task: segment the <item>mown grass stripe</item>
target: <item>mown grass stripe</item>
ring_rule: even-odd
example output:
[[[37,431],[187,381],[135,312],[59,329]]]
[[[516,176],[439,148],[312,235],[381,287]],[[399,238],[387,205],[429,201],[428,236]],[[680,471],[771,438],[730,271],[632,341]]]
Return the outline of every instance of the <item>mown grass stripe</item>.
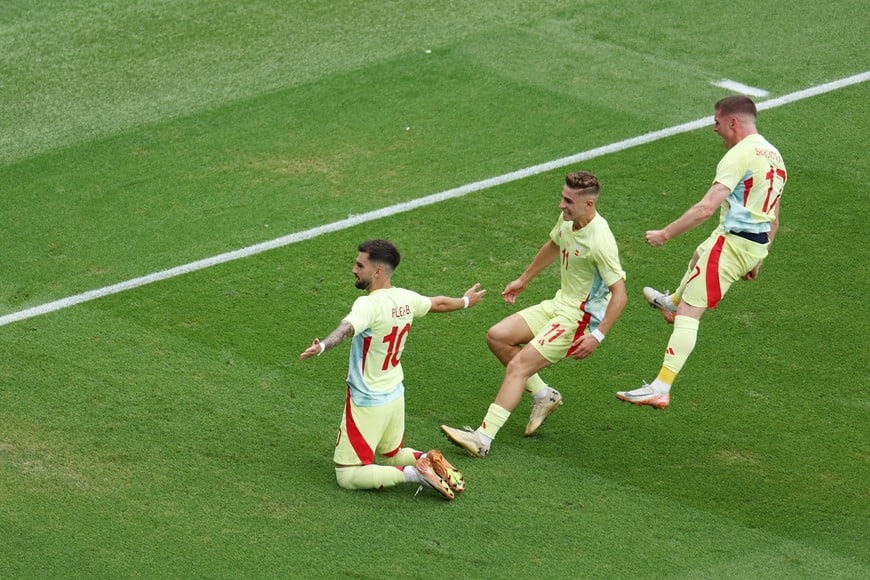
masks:
[[[11,313],[0,317],[0,326],[3,326],[153,283],[247,257],[356,226],[371,221],[399,214],[437,203],[533,176],[566,166],[653,142],[708,126],[712,121],[712,115],[696,120],[659,130],[504,174],[499,176],[471,183],[413,200],[357,215],[351,215],[344,219],[182,265]],[[831,92],[870,80],[870,70],[841,79],[808,88],[758,103],[758,110],[767,110]]]

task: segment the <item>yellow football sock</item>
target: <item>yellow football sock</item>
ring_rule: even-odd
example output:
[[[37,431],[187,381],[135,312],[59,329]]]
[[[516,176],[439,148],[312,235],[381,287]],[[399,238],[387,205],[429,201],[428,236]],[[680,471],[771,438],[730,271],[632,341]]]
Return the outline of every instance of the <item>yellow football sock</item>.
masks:
[[[493,440],[500,429],[507,421],[511,413],[493,402],[489,407],[483,422],[477,430]]]
[[[663,364],[663,368],[672,371],[674,379],[681,370],[696,344],[699,326],[699,320],[686,316],[679,315],[675,317],[674,326],[665,354]]]
[[[397,467],[371,464],[373,465],[342,467],[336,467],[336,477],[338,485],[343,488],[352,490],[377,489],[394,486],[405,481],[403,470]]]
[[[663,366],[655,380],[660,382],[669,386],[672,385],[677,375],[675,372]]]
[[[536,393],[542,389],[547,387],[547,385],[540,377],[536,372],[535,374],[528,378],[525,384],[525,391],[532,394]]]

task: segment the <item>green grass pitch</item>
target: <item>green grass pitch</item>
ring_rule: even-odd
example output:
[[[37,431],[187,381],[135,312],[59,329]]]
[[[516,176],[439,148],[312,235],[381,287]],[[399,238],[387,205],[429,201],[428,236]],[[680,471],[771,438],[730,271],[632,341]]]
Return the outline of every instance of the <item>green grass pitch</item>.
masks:
[[[696,349],[663,412],[620,404],[612,394],[655,376],[669,331],[639,295],[642,286],[674,287],[706,226],[654,250],[644,243],[643,231],[667,224],[704,193],[723,150],[718,136],[705,127],[31,318],[0,326],[0,578],[359,578],[451,576],[465,578],[866,578],[870,573],[870,464],[866,212],[867,81],[760,112],[759,129],[782,150],[789,168],[780,233],[757,282],[737,285],[718,309],[705,316]],[[0,317],[93,290],[706,117],[726,90],[712,84],[726,78],[770,92],[767,100],[867,72],[866,17],[854,3],[671,2],[508,0],[403,2],[15,0],[0,5],[0,224]],[[486,460],[467,459],[440,436],[438,424],[478,423],[500,384],[503,369],[485,347],[485,329],[503,317],[556,291],[556,271],[543,272],[513,308],[498,296],[536,253],[555,218],[564,172],[591,169],[604,184],[599,207],[615,232],[628,278],[629,304],[601,349],[585,362],[559,364],[543,374],[565,394],[565,406],[532,439],[521,436],[530,402],[523,400]],[[440,447],[466,475],[469,491],[452,503],[405,486],[375,492],[346,492],[336,486],[330,458],[344,394],[347,345],[309,362],[296,359],[312,338],[332,331],[358,294],[350,273],[359,240],[392,238],[404,254],[394,281],[427,294],[458,294],[477,281],[490,291],[477,309],[418,320],[406,352],[407,442],[418,448]]]

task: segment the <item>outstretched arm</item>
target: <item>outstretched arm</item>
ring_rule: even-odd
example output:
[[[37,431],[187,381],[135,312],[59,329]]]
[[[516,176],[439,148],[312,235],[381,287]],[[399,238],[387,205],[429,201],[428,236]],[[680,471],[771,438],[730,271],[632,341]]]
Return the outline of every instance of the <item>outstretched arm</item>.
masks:
[[[430,312],[443,313],[473,306],[477,304],[482,299],[487,290],[478,290],[480,284],[476,283],[465,292],[462,298],[454,298],[443,296],[430,297],[431,305]]]
[[[730,194],[730,190],[725,185],[716,182],[710,188],[702,199],[688,210],[684,214],[661,230],[651,230],[646,232],[646,240],[652,246],[661,246],[669,240],[678,236],[696,227],[713,215],[716,210]]]
[[[549,239],[538,252],[524,272],[519,277],[508,284],[502,293],[502,295],[507,303],[514,304],[517,297],[535,277],[558,257],[560,249],[558,245]]]
[[[299,358],[302,360],[314,356],[319,355],[344,341],[346,339],[354,335],[354,327],[348,322],[343,320],[335,330],[331,333],[322,341],[316,338],[308,348],[300,354]]]

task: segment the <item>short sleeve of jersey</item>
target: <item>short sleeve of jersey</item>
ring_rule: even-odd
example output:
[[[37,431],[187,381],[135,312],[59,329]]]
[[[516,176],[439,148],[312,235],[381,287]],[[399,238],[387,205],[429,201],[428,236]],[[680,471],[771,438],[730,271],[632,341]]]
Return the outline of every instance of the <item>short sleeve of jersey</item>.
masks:
[[[353,304],[350,313],[343,319],[352,325],[354,330],[354,336],[356,336],[371,326],[375,305],[367,296],[363,296],[356,299]]]
[[[729,191],[733,191],[744,177],[746,172],[746,164],[740,162],[742,157],[742,149],[737,147],[731,147],[726,153],[720,161],[717,167],[714,181],[727,187]]]
[[[413,302],[414,308],[414,317],[423,317],[430,311],[432,303],[430,298],[409,290],[405,290],[408,294],[409,300]]]

